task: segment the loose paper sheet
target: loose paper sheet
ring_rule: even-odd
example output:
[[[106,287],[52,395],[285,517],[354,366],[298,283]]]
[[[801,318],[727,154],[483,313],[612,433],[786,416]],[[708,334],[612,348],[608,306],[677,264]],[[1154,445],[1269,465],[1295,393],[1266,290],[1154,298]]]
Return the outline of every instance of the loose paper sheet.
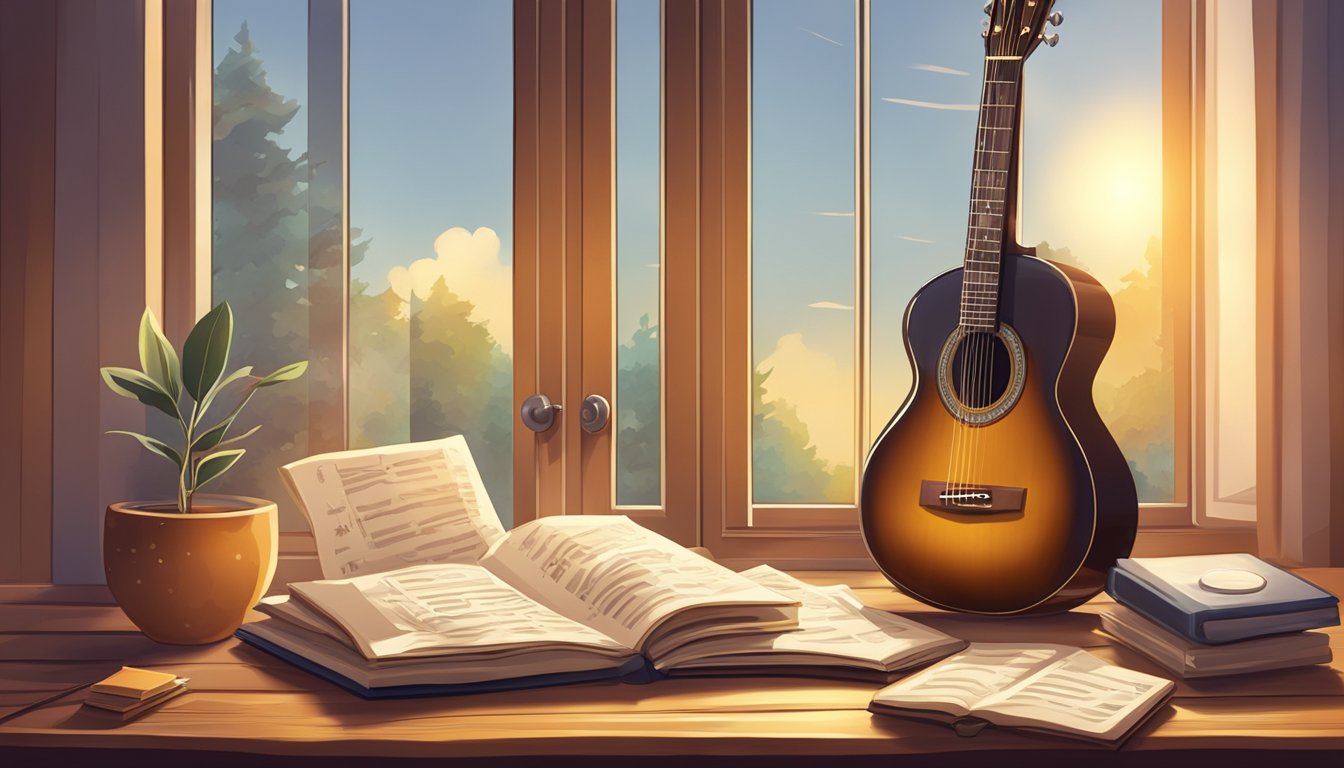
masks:
[[[280,471],[306,515],[314,535],[324,578],[330,579],[392,570],[415,564],[440,562],[475,563],[504,531],[464,439],[461,435],[440,440],[319,455],[287,465]]]

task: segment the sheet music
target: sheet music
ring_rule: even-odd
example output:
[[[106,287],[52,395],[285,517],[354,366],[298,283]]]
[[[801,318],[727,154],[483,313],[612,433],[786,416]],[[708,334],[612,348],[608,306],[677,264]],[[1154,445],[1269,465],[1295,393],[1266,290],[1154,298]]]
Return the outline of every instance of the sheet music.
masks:
[[[1078,651],[1049,666],[1023,683],[983,702],[979,709],[1011,716],[1024,721],[1042,721],[1084,732],[1101,735],[1115,730],[1118,724],[1140,709],[1146,709],[1148,702],[1165,694],[1172,684],[1167,680],[1109,664],[1083,651]]]
[[[303,508],[313,532],[324,577],[329,579],[392,570],[414,564],[438,562],[474,563],[505,532],[461,435],[441,440],[320,455],[284,466],[282,473]]]
[[[683,608],[703,604],[764,603],[789,604],[777,594],[620,516],[570,516],[540,518],[516,529],[490,550],[480,563],[559,612],[595,629],[636,650],[646,634],[663,618]]]
[[[951,703],[954,714],[965,714],[976,708],[981,702],[1027,678],[1076,649],[1053,645],[1018,645],[983,643],[972,643],[969,647],[928,669],[879,691],[873,701],[881,703],[900,703],[916,705],[933,702]]]
[[[743,572],[742,576],[801,603],[799,614],[800,630],[756,638],[740,645],[768,644],[773,650],[792,650],[840,655],[868,659],[880,664],[926,645],[962,646],[963,642],[911,620],[886,612],[858,605],[847,588],[831,589],[814,587],[765,564]]]
[[[339,622],[369,659],[448,652],[469,653],[512,647],[535,647],[560,643],[581,644],[609,650],[615,655],[627,650],[607,636],[564,617],[531,600],[478,565],[440,564],[411,567],[393,572],[345,579],[292,584],[292,590],[327,616]]]

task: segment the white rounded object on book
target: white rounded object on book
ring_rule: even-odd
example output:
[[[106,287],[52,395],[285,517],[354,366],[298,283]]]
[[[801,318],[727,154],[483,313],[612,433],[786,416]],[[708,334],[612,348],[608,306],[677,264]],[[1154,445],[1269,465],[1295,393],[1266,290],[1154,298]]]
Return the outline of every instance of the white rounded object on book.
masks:
[[[1203,574],[1199,580],[1200,587],[1207,591],[1224,594],[1247,594],[1261,591],[1266,585],[1266,580],[1260,575],[1250,571],[1237,569],[1211,569]]]

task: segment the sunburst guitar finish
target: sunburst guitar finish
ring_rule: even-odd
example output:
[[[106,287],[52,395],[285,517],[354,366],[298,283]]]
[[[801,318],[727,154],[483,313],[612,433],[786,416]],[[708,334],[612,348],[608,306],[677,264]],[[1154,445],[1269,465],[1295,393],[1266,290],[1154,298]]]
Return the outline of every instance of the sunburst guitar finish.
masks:
[[[1003,260],[1000,318],[1021,339],[1025,368],[1015,403],[996,419],[972,427],[964,423],[948,407],[940,388],[940,362],[948,339],[960,333],[958,306],[964,269],[949,271],[927,283],[910,303],[905,316],[906,347],[914,372],[914,389],[872,449],[864,468],[861,501],[862,531],[871,555],[894,585],[911,596],[938,607],[993,615],[1063,611],[1088,600],[1104,586],[1106,571],[1132,548],[1137,520],[1136,490],[1126,461],[1098,415],[1092,399],[1093,379],[1113,336],[1115,310],[1104,288],[1083,271],[1029,256],[1012,255]],[[987,509],[1000,489],[1021,490],[1017,509]],[[927,480],[961,498],[940,501],[920,498]],[[993,401],[1010,400],[1012,391],[999,382]],[[1005,349],[998,347],[999,367],[1007,368]],[[969,498],[984,488],[990,499]]]
[[[964,265],[931,279],[907,306],[903,331],[914,378],[911,393],[876,442],[865,463],[860,501],[862,534],[874,561],[898,589],[933,606],[982,614],[1015,615],[1061,611],[1085,602],[1102,589],[1108,569],[1131,551],[1138,521],[1135,485],[1126,460],[1097,413],[1092,397],[1094,376],[1113,338],[1116,314],[1109,294],[1095,279],[1077,268],[1040,259],[1016,242],[1016,224],[1022,64],[1045,36],[1044,23],[1060,21],[1049,0],[996,0],[990,4],[983,93],[976,139]]]

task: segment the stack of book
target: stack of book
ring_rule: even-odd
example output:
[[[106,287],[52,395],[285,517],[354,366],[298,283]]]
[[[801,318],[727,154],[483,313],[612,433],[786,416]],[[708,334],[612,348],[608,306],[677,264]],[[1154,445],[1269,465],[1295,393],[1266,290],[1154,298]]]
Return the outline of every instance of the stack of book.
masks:
[[[92,686],[83,703],[87,706],[116,713],[124,720],[130,719],[153,707],[185,693],[188,680],[169,673],[123,666],[119,671]]]
[[[1156,558],[1121,559],[1108,578],[1107,592],[1120,604],[1102,614],[1102,627],[1119,641],[1182,677],[1191,678],[1255,672],[1331,662],[1328,635],[1308,630],[1339,625],[1338,598],[1303,579],[1246,553]]]

